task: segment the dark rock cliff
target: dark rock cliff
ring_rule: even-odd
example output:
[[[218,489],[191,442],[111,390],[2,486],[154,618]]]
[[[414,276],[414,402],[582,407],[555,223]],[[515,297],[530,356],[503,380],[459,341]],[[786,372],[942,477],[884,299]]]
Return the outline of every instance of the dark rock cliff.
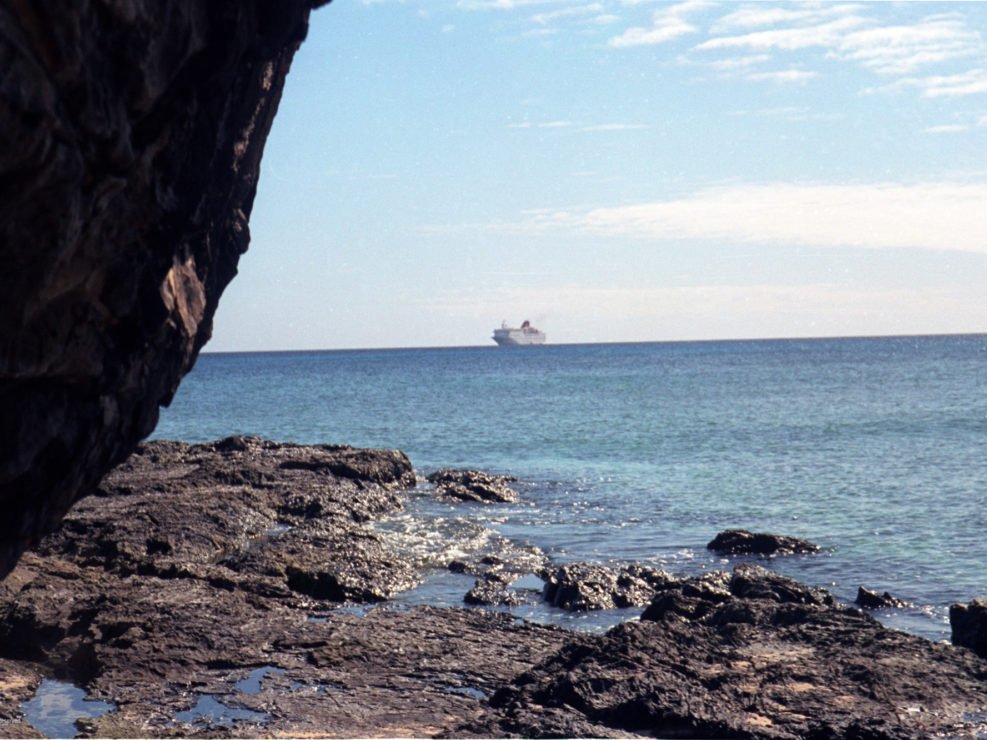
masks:
[[[20,552],[57,523],[71,504],[148,434],[209,336],[218,301],[249,241],[248,223],[264,145],[294,53],[306,34],[310,10],[325,0],[268,0],[140,2],[136,0],[0,0],[0,405],[0,576],[9,571]]]

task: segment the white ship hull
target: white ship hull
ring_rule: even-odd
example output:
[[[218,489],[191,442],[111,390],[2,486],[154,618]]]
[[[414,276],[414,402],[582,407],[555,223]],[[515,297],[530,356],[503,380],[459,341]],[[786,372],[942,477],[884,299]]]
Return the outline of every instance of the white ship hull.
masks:
[[[546,339],[545,333],[533,327],[526,320],[521,328],[516,328],[508,327],[505,322],[501,328],[494,330],[492,339],[500,346],[527,346],[544,344]]]

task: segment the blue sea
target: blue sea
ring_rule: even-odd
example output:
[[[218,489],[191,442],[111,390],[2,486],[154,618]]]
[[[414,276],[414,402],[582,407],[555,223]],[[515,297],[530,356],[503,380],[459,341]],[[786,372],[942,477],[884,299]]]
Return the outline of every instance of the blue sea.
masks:
[[[254,434],[278,440],[402,449],[422,476],[439,467],[467,467],[516,476],[522,501],[511,505],[444,504],[428,497],[426,487],[412,494],[407,511],[377,526],[436,567],[427,584],[400,598],[403,603],[460,604],[473,579],[442,568],[461,543],[497,537],[539,548],[556,562],[651,563],[681,575],[734,564],[707,551],[705,544],[723,529],[740,528],[804,537],[824,548],[818,555],[771,559],[765,565],[853,601],[858,585],[890,593],[914,605],[877,614],[887,624],[938,640],[948,639],[948,605],[987,595],[987,335],[575,345],[510,348],[487,347],[228,354],[203,354],[163,416],[153,437],[201,442],[235,434]],[[571,615],[547,606],[519,607],[520,616],[579,628],[602,629],[639,611]]]

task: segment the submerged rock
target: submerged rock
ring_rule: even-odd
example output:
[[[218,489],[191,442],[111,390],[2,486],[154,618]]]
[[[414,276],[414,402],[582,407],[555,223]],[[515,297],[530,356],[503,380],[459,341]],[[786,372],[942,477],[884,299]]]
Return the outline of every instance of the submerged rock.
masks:
[[[674,593],[687,608],[665,609],[650,619],[622,624],[604,634],[565,647],[491,697],[490,709],[482,719],[464,724],[456,734],[487,736],[615,736],[790,738],[818,737],[915,738],[975,731],[987,705],[984,683],[987,663],[970,653],[885,628],[867,614],[837,605],[827,593],[753,566],[740,566],[731,574],[713,574],[678,582],[661,591],[649,609]]]
[[[909,604],[895,597],[886,591],[881,594],[863,587],[859,585],[857,595],[854,603],[862,608],[869,609],[902,608]]]
[[[951,640],[954,645],[969,648],[983,658],[987,658],[987,599],[976,599],[967,604],[955,604],[950,607],[949,616],[951,627]]]
[[[306,35],[310,10],[323,0],[239,0],[233,3],[169,0],[165,2],[4,3],[0,19],[0,132],[0,359],[0,510],[0,578],[11,569],[20,553],[53,528],[78,497],[89,492],[112,466],[122,461],[156,425],[159,406],[167,404],[209,337],[219,299],[250,242],[248,223],[257,186],[263,150],[295,51]]]
[[[813,553],[820,551],[819,546],[806,540],[792,537],[767,533],[754,533],[741,529],[723,531],[707,544],[707,549],[724,555],[761,555],[766,556]]]
[[[518,500],[518,494],[506,484],[517,479],[509,476],[496,476],[481,471],[467,470],[442,469],[428,475],[427,480],[435,485],[437,495],[448,499],[489,503],[512,503]]]
[[[552,570],[547,569],[540,575],[545,582],[543,593],[544,600],[555,606],[572,611],[624,608],[632,606],[643,606],[651,600],[656,592],[675,579],[660,569],[636,565],[627,566],[617,569],[590,563],[571,563]]]

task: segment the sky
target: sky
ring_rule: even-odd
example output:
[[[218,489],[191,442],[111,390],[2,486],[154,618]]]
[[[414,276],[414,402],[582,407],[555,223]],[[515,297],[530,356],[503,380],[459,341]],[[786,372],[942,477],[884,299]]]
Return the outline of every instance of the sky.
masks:
[[[633,0],[337,0],[312,14],[310,35],[296,56],[267,146],[251,222],[252,244],[220,303],[209,351],[490,345],[494,327],[529,320],[558,343],[985,332],[987,321],[987,3],[728,3]]]

